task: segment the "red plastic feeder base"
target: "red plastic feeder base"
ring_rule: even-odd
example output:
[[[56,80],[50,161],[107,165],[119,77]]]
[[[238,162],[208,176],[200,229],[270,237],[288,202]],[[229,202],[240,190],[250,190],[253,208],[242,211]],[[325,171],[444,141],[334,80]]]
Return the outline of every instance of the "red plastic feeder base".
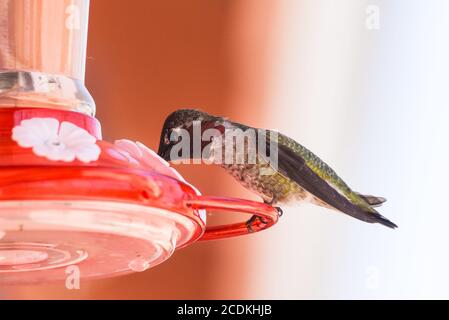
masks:
[[[141,144],[125,140],[118,141],[113,144],[101,140],[100,125],[95,118],[75,112],[36,108],[0,109],[0,284],[41,283],[63,280],[75,270],[82,279],[106,277],[148,269],[168,259],[175,250],[199,240],[216,239],[247,234],[249,229],[244,222],[228,225],[206,228],[206,210],[215,209],[259,215],[265,222],[256,221],[251,229],[256,232],[265,229],[277,223],[278,215],[276,209],[262,203],[238,199],[203,196],[152,151]]]

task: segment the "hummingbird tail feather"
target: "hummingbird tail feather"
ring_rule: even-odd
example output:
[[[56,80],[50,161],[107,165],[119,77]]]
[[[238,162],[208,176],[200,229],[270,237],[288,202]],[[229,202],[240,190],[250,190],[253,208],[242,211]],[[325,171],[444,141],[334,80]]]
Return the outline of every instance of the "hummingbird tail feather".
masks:
[[[370,195],[365,195],[358,193],[356,194],[363,199],[370,205],[374,207],[376,207],[380,206],[388,200],[382,197],[378,197]]]
[[[397,225],[389,220],[378,213],[369,213],[373,218],[374,221],[371,222],[376,223],[378,223],[390,228],[394,229],[398,227]]]

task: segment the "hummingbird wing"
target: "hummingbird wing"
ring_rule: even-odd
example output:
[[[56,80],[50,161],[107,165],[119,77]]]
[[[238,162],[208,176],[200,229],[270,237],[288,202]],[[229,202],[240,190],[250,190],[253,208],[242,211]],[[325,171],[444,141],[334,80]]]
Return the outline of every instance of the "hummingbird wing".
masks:
[[[336,209],[353,217],[366,222],[373,223],[379,223],[391,228],[396,228],[396,225],[381,215],[364,200],[355,193],[350,190],[338,176],[323,162],[309,151],[290,138],[282,137],[279,133],[278,154],[278,171],[286,177],[294,181],[300,186],[313,195]],[[300,154],[301,152],[294,151],[295,147],[301,147],[307,156],[312,156],[315,166],[309,165],[307,160]],[[327,171],[333,179],[328,181],[315,172],[321,169]],[[288,139],[288,145],[284,144],[282,139]],[[267,140],[267,151],[270,148],[268,138]],[[334,187],[334,184],[342,186],[343,188]],[[346,195],[349,190],[352,194]],[[348,190],[342,190],[346,186]]]
[[[355,193],[360,197],[363,198],[367,203],[373,207],[378,207],[380,206],[388,200],[384,199],[386,198],[380,197],[369,195],[364,195],[359,193]]]

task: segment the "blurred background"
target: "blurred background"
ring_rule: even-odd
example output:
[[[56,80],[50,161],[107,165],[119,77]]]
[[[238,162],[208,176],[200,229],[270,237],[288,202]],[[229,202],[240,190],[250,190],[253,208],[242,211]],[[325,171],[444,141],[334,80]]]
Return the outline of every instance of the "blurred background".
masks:
[[[68,291],[63,285],[1,288],[3,298],[120,299],[273,299],[449,298],[449,255],[449,212],[445,204],[448,180],[449,58],[449,2],[436,0],[188,0],[91,0],[86,85],[95,98],[105,140],[124,138],[141,141],[156,150],[163,120],[172,111],[181,107],[194,107],[254,126],[275,128],[296,139],[322,157],[356,190],[389,198],[380,212],[400,226],[397,230],[366,224],[322,208],[306,205],[284,209],[285,215],[272,229],[251,236],[192,245],[175,253],[167,262],[145,272],[111,279],[81,283],[81,289]],[[205,194],[237,196],[257,200],[218,168],[194,165],[177,167],[182,174]]]

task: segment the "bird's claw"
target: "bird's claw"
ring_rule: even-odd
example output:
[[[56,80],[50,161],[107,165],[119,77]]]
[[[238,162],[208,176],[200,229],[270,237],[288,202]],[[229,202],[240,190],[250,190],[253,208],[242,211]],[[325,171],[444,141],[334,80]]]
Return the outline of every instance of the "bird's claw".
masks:
[[[266,224],[268,223],[267,220],[259,216],[253,215],[250,219],[245,222],[246,226],[249,233],[254,233],[252,232],[258,231],[253,229],[253,223],[257,221],[258,221],[262,224]]]
[[[282,208],[278,207],[274,207],[278,213],[278,216],[281,217],[283,216],[283,212]]]

